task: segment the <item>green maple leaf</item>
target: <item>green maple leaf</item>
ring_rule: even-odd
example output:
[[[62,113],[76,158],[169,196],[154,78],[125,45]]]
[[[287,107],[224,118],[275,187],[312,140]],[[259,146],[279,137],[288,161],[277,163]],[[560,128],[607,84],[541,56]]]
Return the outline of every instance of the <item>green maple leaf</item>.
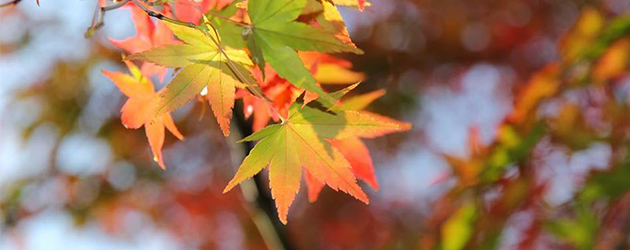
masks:
[[[213,41],[220,41],[219,37],[211,31],[206,33],[199,29],[166,23],[176,36],[186,43],[159,47],[132,55],[129,59],[137,59],[157,64],[162,66],[182,69],[173,79],[160,94],[155,116],[174,110],[192,99],[208,85],[208,97],[214,114],[225,136],[229,135],[229,126],[232,115],[236,87],[244,87],[240,80],[245,80],[251,83],[255,82],[246,67],[253,64],[245,51],[227,47],[221,48]],[[250,80],[240,78],[236,70],[243,76]],[[232,68],[230,63],[234,64]]]
[[[340,139],[354,137],[365,137],[370,138],[390,133],[402,131],[409,129],[411,125],[367,112],[347,110],[324,111],[296,102],[290,107],[288,119],[281,124],[271,125],[241,140],[246,141],[260,140],[245,159],[234,177],[225,188],[225,193],[241,182],[255,175],[269,165],[271,192],[277,206],[280,219],[286,225],[288,209],[300,187],[300,181],[303,166],[314,178],[336,190],[340,190],[349,194],[361,201],[368,203],[367,196],[358,185],[348,162],[338,150],[330,144],[330,139]]]
[[[298,88],[302,88],[318,94],[324,104],[333,105],[333,99],[319,87],[310,72],[303,64],[296,51],[316,51],[329,53],[350,52],[359,54],[363,52],[355,47],[339,40],[334,35],[319,28],[295,21],[306,6],[308,0],[249,0],[248,5],[248,13],[252,24],[244,31],[247,41],[247,45],[250,50],[253,60],[262,70],[267,61],[276,71],[279,76],[286,79]]]
[[[224,19],[217,17],[220,16],[226,18],[230,18],[236,14],[238,10],[236,4],[241,1],[235,1],[230,4],[224,8],[220,10],[209,10],[210,13],[206,14],[206,18],[212,23],[217,30],[221,37],[224,44],[233,48],[245,48],[246,46],[245,42],[242,37],[243,28]]]

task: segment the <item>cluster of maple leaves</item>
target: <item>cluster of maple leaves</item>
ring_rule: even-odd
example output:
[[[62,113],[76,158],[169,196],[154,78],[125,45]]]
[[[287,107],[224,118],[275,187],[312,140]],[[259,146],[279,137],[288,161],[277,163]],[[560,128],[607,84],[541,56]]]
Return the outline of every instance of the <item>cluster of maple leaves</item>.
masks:
[[[366,203],[368,198],[356,181],[357,177],[378,190],[369,151],[360,138],[371,138],[410,129],[409,124],[362,110],[386,92],[382,90],[339,100],[363,79],[363,74],[351,71],[349,62],[326,54],[343,52],[362,53],[351,40],[337,6],[350,6],[362,10],[368,4],[361,0],[256,0],[242,1],[222,0],[178,0],[172,3],[157,1],[133,1],[128,3],[136,29],[136,36],[111,43],[132,54],[123,58],[131,74],[103,71],[128,98],[121,111],[121,121],[126,128],[137,129],[143,126],[156,161],[165,169],[161,150],[164,144],[165,128],[178,138],[183,139],[169,113],[192,100],[207,100],[224,135],[228,137],[235,99],[243,99],[245,117],[253,119],[254,133],[241,141],[258,141],[227,186],[225,192],[269,166],[270,187],[277,206],[280,220],[286,224],[288,210],[300,187],[301,177],[303,173],[309,190],[309,200],[315,201],[324,185],[345,192]],[[175,75],[167,85],[156,92],[152,78],[163,82],[169,68],[174,69]],[[342,90],[330,93],[321,88],[322,84],[352,84]],[[142,62],[141,67],[137,66],[132,62]],[[151,16],[147,10],[155,11]]]

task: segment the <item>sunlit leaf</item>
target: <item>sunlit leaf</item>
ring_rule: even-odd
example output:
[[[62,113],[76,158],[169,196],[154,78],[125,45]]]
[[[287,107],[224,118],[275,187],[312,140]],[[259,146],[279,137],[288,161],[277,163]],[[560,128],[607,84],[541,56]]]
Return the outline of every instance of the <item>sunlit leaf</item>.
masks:
[[[296,102],[290,107],[288,119],[284,123],[272,125],[249,136],[243,140],[260,140],[245,159],[235,176],[225,189],[225,193],[244,180],[251,177],[269,165],[272,191],[276,200],[281,221],[285,224],[288,208],[299,188],[299,180],[302,166],[318,183],[324,183],[334,190],[341,190],[364,202],[368,203],[368,198],[357,184],[350,164],[339,150],[330,143],[329,139],[362,136],[371,137],[388,133],[407,130],[410,125],[368,113],[356,111],[324,111]]]
[[[306,89],[319,95],[323,102],[333,103],[327,93],[318,86],[315,79],[299,58],[296,50],[307,51],[334,52],[347,52],[362,53],[360,50],[341,41],[331,34],[327,33],[316,27],[294,21],[299,16],[306,4],[306,0],[280,0],[274,1],[252,0],[248,2],[248,13],[251,20],[251,28],[246,31],[248,46],[252,54],[254,61],[262,71],[266,62],[270,64],[280,76],[286,79],[297,87]]]
[[[121,119],[123,124],[126,128],[136,129],[145,126],[145,131],[150,145],[156,161],[164,169],[166,168],[163,159],[161,150],[164,143],[164,133],[165,127],[174,135],[182,141],[183,137],[176,127],[169,113],[165,112],[154,118],[153,112],[158,102],[158,93],[155,92],[153,85],[149,79],[141,75],[138,75],[139,69],[134,65],[126,61],[130,71],[136,76],[127,75],[119,72],[102,71],[102,73],[112,80],[121,91],[124,94],[129,98],[121,110],[122,115]]]
[[[174,68],[183,67],[161,94],[155,112],[155,116],[159,116],[166,112],[172,111],[191,100],[208,86],[208,97],[214,114],[225,136],[229,136],[229,126],[234,104],[235,92],[236,87],[244,87],[239,76],[235,74],[232,68],[227,65],[231,62],[236,63],[235,67],[245,74],[249,74],[248,70],[244,70],[246,65],[251,65],[250,59],[244,51],[227,48],[221,48],[214,42],[219,40],[218,36],[212,32],[204,34],[201,30],[178,25],[168,24],[175,35],[187,44],[171,45],[157,48],[132,55],[130,59],[139,59]]]

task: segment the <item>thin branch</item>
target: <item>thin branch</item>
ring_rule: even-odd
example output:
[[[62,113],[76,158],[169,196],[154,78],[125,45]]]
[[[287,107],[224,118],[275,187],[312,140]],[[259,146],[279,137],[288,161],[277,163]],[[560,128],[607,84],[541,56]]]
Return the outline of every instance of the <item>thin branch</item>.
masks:
[[[244,23],[233,20],[230,18],[218,13],[211,10],[207,13],[214,16],[227,21],[233,24],[243,27],[248,27],[250,26]]]
[[[95,34],[97,30],[104,26],[104,18],[105,12],[117,9],[123,6],[129,2],[131,0],[124,0],[120,2],[110,6],[107,6],[99,7],[95,18],[94,19],[92,24],[88,29],[84,35],[87,38],[91,37]]]
[[[8,7],[17,5],[17,4],[21,2],[23,0],[14,0],[9,2],[1,4],[0,3],[0,8]]]
[[[166,16],[158,12],[156,12],[152,10],[147,7],[142,3],[137,0],[130,0],[132,1],[140,8],[149,15],[149,16],[154,17],[160,20],[172,23],[178,25],[180,25],[192,28],[198,28],[196,27],[198,26],[193,23],[180,21]]]

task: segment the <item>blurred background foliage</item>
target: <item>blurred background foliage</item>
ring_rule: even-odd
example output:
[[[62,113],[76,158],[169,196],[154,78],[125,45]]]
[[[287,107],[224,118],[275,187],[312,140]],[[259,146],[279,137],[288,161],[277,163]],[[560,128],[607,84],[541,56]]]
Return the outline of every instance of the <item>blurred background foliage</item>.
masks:
[[[303,190],[292,207],[289,224],[278,230],[290,249],[630,249],[630,55],[630,2],[623,0],[521,0],[501,1],[479,0],[376,0],[364,11],[341,9],[354,41],[367,54],[358,56],[338,55],[352,61],[354,70],[364,72],[368,79],[357,89],[358,94],[384,88],[389,93],[372,105],[370,110],[414,123],[414,131],[368,141],[382,190],[369,192],[372,203],[367,206],[343,194],[325,190],[317,202],[310,205]],[[259,226],[259,208],[240,192],[220,194],[244,154],[235,134],[226,140],[202,103],[188,105],[172,114],[187,140],[181,142],[167,136],[164,156],[170,168],[165,171],[155,167],[143,131],[125,129],[120,123],[118,113],[125,99],[99,70],[122,70],[119,51],[107,39],[123,39],[134,33],[126,8],[107,14],[104,28],[91,39],[82,38],[94,15],[96,1],[42,0],[39,8],[33,0],[0,10],[0,217],[0,249],[266,249],[270,246]]]

